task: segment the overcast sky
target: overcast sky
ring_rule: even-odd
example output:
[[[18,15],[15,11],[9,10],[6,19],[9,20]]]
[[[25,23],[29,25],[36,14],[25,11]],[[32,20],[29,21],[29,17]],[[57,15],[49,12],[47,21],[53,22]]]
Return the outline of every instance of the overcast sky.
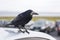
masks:
[[[0,0],[0,11],[13,11],[22,12],[26,10],[31,9],[39,13],[40,12],[60,12],[60,0]],[[0,14],[1,14],[1,13],[0,12]]]

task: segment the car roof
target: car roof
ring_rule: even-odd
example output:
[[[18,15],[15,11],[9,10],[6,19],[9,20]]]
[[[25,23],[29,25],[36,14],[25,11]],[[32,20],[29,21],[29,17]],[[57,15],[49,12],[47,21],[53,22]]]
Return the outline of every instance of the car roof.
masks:
[[[14,40],[14,39],[18,39],[18,38],[26,38],[26,37],[41,37],[41,38],[51,39],[51,40],[55,40],[55,38],[52,37],[53,37],[45,33],[42,33],[42,32],[35,32],[35,31],[28,30],[30,32],[30,34],[27,34],[27,33],[18,33],[16,32],[18,29],[14,29],[14,28],[0,28],[0,37],[2,39],[3,38],[5,40],[6,38],[7,40]],[[15,31],[16,33],[9,33],[9,32],[7,32],[5,30],[12,30]],[[3,34],[1,35],[1,34]],[[2,35],[3,35],[3,36]],[[2,36],[2,37],[1,36]]]

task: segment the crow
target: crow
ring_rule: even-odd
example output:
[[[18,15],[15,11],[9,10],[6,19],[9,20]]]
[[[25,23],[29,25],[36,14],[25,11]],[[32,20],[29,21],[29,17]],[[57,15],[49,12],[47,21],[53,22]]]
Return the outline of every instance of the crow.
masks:
[[[25,29],[26,32],[29,33],[25,27],[25,23],[26,24],[31,20],[33,15],[37,15],[39,14],[35,12],[32,10],[28,10],[22,13],[18,14],[18,16],[13,19],[9,24],[9,25],[13,25],[19,29],[18,33],[20,30],[22,32],[21,28]]]

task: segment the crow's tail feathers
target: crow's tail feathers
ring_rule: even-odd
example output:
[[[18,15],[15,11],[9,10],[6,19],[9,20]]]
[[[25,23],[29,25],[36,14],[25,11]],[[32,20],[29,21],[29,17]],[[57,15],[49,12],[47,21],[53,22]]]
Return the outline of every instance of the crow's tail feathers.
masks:
[[[8,24],[6,24],[5,27],[9,27],[8,26],[13,24],[10,23]]]

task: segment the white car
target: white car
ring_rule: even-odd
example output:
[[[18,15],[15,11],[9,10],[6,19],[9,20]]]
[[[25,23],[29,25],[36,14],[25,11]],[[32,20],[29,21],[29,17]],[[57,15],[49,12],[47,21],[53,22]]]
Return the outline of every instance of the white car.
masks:
[[[47,34],[41,32],[37,32],[28,30],[30,33],[31,34],[25,33],[17,33],[18,29],[12,28],[0,28],[0,40],[57,40],[55,38]],[[5,31],[7,30],[14,31],[12,32]],[[16,33],[12,33],[14,32],[15,32]]]

